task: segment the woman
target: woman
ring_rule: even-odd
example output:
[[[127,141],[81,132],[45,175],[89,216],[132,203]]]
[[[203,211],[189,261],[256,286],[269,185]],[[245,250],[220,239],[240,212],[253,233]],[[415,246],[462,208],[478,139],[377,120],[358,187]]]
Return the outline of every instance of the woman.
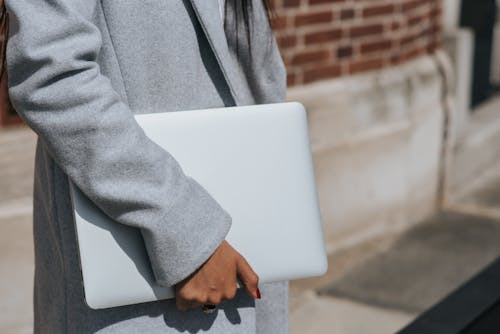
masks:
[[[220,16],[219,0],[5,0],[10,17],[7,67],[11,102],[22,118],[38,135],[35,163],[34,207],[35,273],[34,303],[35,333],[170,333],[206,331],[212,333],[287,333],[287,282],[258,285],[258,278],[241,256],[224,239],[231,224],[231,217],[196,181],[184,174],[174,158],[147,138],[134,119],[134,114],[261,103],[282,102],[285,97],[285,71],[268,20],[265,5],[259,0],[227,0],[224,26]],[[157,284],[176,287],[176,299],[94,311],[85,305],[68,188],[68,175],[88,197],[117,222],[141,228]],[[214,313],[206,314],[200,310],[203,304],[219,304]],[[236,276],[243,280],[247,290],[235,290]]]

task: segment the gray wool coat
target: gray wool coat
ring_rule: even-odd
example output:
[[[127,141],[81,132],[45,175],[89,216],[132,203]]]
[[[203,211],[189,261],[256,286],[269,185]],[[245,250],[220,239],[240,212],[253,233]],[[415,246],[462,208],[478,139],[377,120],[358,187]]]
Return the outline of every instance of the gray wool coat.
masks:
[[[67,181],[68,176],[98,206],[118,223],[141,229],[156,280],[160,285],[171,286],[189,275],[207,259],[225,237],[231,225],[231,217],[205,189],[183,172],[173,156],[149,140],[135,121],[134,114],[285,101],[285,70],[261,0],[254,0],[250,13],[250,39],[239,23],[224,33],[217,0],[5,0],[10,17],[7,62],[9,93],[14,106],[22,118],[38,135],[35,161],[34,214],[35,269],[34,292],[35,333],[269,333],[287,333],[287,282],[261,285],[262,299],[255,301],[241,289],[234,300],[223,302],[216,313],[207,315],[198,310],[179,312],[171,300],[92,311],[85,303]],[[233,9],[228,9],[228,19],[237,16]]]

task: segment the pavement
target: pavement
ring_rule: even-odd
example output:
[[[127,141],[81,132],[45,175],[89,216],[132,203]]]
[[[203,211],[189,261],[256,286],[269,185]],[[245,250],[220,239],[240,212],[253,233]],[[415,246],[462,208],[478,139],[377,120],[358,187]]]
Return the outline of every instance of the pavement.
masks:
[[[448,211],[435,214],[399,236],[388,250],[375,255],[360,265],[346,273],[343,277],[328,284],[319,290],[321,295],[342,297],[372,305],[413,313],[421,313],[435,304],[499,257],[500,253],[500,223],[494,219]]]
[[[380,237],[343,249],[338,249],[329,256],[329,271],[323,277],[294,281],[290,285],[290,334],[300,334],[330,333],[337,334],[381,334],[394,333],[417,317],[420,313],[457,287],[500,254],[500,196],[500,166],[493,166],[490,172],[486,173],[462,196],[442,212],[438,213],[400,234]],[[32,332],[33,251],[31,217],[31,194],[33,182],[33,160],[36,136],[27,128],[22,127],[6,130],[0,129],[0,333],[11,334]]]

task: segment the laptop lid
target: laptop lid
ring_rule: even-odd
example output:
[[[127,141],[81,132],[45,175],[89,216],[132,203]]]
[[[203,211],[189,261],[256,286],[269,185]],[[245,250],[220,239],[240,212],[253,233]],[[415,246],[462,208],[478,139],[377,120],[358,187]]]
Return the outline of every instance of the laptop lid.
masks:
[[[197,180],[220,204],[232,217],[232,226],[226,240],[247,259],[262,283],[296,279],[320,275],[327,270],[327,262],[308,134],[306,113],[301,103],[289,102],[272,104],[135,115],[136,119],[149,138],[171,153],[180,164],[186,174]],[[142,236],[139,230],[113,221],[98,208],[70,181],[70,190],[76,227],[86,301],[89,306],[96,309],[151,301],[174,297],[173,289],[161,287],[155,284]]]

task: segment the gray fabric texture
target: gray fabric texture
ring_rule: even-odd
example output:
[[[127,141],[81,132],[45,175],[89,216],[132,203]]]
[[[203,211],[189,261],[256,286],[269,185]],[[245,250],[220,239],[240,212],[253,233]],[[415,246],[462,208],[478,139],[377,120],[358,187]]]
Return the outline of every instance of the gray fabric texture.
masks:
[[[13,105],[23,119],[38,135],[35,163],[34,208],[35,275],[34,286],[35,333],[196,333],[287,333],[287,282],[261,285],[263,300],[255,301],[241,290],[233,301],[224,302],[216,313],[207,316],[196,309],[185,313],[177,311],[171,300],[94,311],[86,306],[83,296],[80,269],[68,188],[68,177],[99,207],[116,222],[139,228],[142,232],[156,280],[162,285],[171,286],[189,275],[205,261],[225,237],[231,225],[231,217],[203,187],[183,172],[173,156],[148,139],[134,119],[135,114],[284,101],[286,84],[284,66],[260,0],[251,1],[251,38],[246,40],[246,34],[226,35],[219,19],[218,0],[5,0],[10,19],[7,64],[9,92]]]

